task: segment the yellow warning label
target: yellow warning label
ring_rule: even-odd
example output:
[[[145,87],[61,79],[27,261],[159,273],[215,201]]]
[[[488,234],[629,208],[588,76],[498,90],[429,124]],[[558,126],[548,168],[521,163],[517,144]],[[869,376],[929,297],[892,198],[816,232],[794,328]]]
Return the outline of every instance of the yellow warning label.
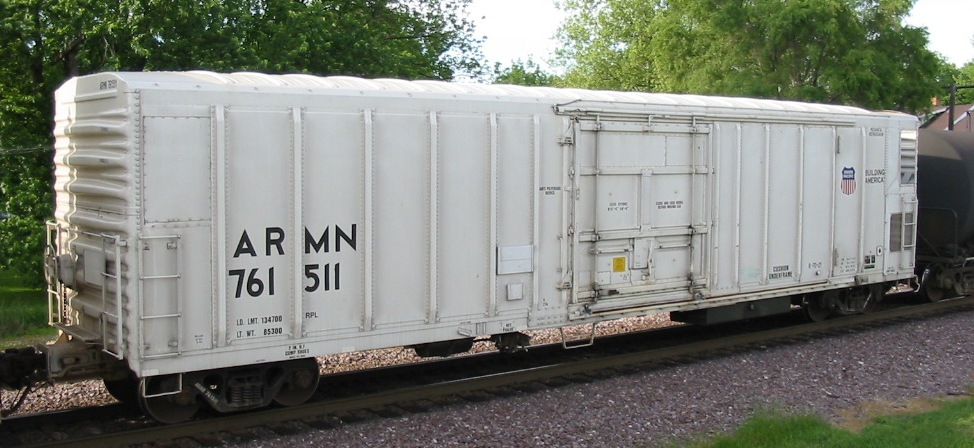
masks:
[[[620,272],[625,272],[627,269],[627,261],[626,257],[613,257],[613,272],[619,273]]]

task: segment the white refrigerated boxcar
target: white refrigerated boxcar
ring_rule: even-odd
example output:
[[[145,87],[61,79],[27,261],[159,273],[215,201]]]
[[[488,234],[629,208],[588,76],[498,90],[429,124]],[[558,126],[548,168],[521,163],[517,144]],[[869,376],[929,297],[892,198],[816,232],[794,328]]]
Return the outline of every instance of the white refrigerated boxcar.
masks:
[[[59,344],[47,347],[52,378],[102,375],[113,390],[135,387],[148,413],[166,422],[187,418],[203,401],[223,411],[306,399],[318,378],[313,356],[397,346],[415,346],[420,353],[440,354],[463,350],[473,338],[489,337],[506,350],[526,343],[521,331],[662,312],[690,322],[716,322],[788,311],[793,304],[804,304],[816,316],[864,311],[889,285],[914,277],[916,118],[847,107],[750,99],[309,76],[190,73],[106,73],[71,79],[56,93],[56,219],[50,227],[49,275],[53,322],[64,332]]]

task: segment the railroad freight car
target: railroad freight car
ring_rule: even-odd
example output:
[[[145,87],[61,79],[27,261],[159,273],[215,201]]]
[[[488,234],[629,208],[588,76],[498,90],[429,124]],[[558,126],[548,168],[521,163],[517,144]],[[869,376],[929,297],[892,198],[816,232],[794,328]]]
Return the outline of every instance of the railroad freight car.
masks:
[[[314,356],[408,345],[428,356],[468,350],[474,339],[489,338],[506,351],[527,344],[524,332],[669,311],[675,320],[708,323],[783,313],[800,304],[815,318],[866,311],[890,285],[913,278],[916,225],[916,117],[847,107],[750,99],[331,77],[188,73],[104,73],[69,80],[56,94],[56,221],[51,223],[48,268],[53,323],[63,332],[59,342],[42,348],[47,375],[54,380],[101,376],[116,397],[139,400],[148,414],[167,423],[187,419],[204,403],[220,411],[302,402],[313,392],[319,372]]]
[[[934,301],[959,295],[971,295],[974,291],[974,135],[968,133],[922,129],[920,133],[921,144],[919,153],[918,174],[923,180],[919,186],[920,212],[918,226],[917,262],[920,275],[920,288],[927,298]]]

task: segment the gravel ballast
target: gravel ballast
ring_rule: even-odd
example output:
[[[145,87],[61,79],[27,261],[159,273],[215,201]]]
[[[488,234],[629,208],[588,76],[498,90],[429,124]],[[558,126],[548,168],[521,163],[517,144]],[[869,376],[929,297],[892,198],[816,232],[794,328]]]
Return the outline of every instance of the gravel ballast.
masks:
[[[904,403],[918,398],[964,395],[974,380],[974,312],[966,312],[878,329],[822,338],[608,379],[510,396],[479,403],[462,403],[395,418],[378,418],[292,436],[268,438],[240,443],[227,441],[227,445],[249,447],[314,446],[374,447],[379,446],[482,446],[489,447],[564,446],[658,446],[733,430],[754,413],[769,410],[791,413],[815,413],[835,421],[866,403],[878,401]]]
[[[520,392],[482,402],[459,402],[393,418],[372,418],[327,429],[311,429],[287,436],[264,436],[249,441],[233,435],[221,442],[226,447],[341,446],[358,447],[393,446],[427,447],[432,446],[522,447],[527,446],[657,446],[729,431],[757,412],[770,410],[791,413],[815,413],[836,421],[857,413],[860,405],[875,402],[904,403],[918,398],[963,395],[974,381],[974,312],[970,311],[923,320],[767,348],[685,364],[531,392]],[[33,393],[21,412],[37,412],[56,402],[62,408],[114,401],[96,380],[39,389]],[[330,357],[325,365],[325,372],[412,361],[411,350],[394,349]],[[642,318],[601,325],[605,333],[667,325],[666,319]],[[535,335],[535,342],[551,341],[557,332]],[[9,405],[13,395],[5,391],[4,404]]]

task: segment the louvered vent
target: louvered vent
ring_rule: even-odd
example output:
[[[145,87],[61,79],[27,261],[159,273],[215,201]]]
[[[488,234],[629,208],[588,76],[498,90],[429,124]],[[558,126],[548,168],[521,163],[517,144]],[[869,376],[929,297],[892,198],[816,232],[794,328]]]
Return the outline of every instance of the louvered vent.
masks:
[[[905,130],[901,132],[900,155],[900,185],[916,184],[917,158],[917,131],[913,130]]]

